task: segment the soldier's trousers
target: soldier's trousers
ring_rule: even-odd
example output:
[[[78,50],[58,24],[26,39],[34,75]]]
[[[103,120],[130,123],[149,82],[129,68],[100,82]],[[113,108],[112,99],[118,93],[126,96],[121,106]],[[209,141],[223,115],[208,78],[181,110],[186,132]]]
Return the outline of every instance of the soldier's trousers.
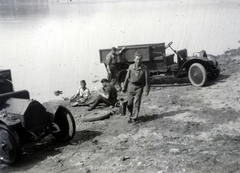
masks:
[[[113,81],[114,83],[115,84],[117,80],[117,70],[115,65],[110,65],[110,68],[109,66],[111,73],[112,74],[109,74],[108,78],[109,82]]]
[[[141,99],[143,91],[143,86],[138,86],[133,84],[129,82],[128,84],[127,93],[127,99],[128,103],[127,106],[130,113],[130,119],[134,119],[133,120],[138,118],[141,102]]]
[[[105,98],[101,95],[99,93],[98,97],[97,95],[93,103],[90,108],[92,109],[96,108],[99,104],[100,103],[104,103],[109,106],[112,105],[113,105],[117,102],[117,98],[116,100],[110,100]]]

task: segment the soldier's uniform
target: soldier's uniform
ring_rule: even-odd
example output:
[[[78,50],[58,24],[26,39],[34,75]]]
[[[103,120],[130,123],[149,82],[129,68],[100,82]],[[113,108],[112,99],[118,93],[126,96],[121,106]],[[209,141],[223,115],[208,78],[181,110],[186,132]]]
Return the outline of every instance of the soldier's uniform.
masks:
[[[145,65],[141,64],[138,68],[135,64],[133,64],[129,66],[128,70],[124,84],[124,89],[128,88],[127,89],[127,99],[128,103],[127,106],[130,113],[130,120],[136,120],[138,117],[139,112],[141,103],[141,99],[144,87],[146,93],[149,93],[150,87],[150,78],[148,69]]]
[[[111,83],[112,79],[114,84],[115,83],[117,79],[117,68],[116,70],[117,57],[118,55],[117,54],[113,54],[111,51],[106,57],[106,61],[105,64],[110,66],[109,67],[109,68],[111,72],[112,73],[107,75],[109,75],[108,77],[108,79]]]
[[[113,86],[110,84],[108,84],[108,86],[102,88],[102,89],[104,93],[104,94],[108,94],[109,96],[109,98],[108,99],[104,97],[100,94],[96,96],[95,101],[94,99],[93,103],[88,110],[89,110],[89,111],[94,109],[95,108],[100,104],[98,103],[104,103],[109,106],[111,105],[114,106],[117,101],[117,91],[114,86]]]

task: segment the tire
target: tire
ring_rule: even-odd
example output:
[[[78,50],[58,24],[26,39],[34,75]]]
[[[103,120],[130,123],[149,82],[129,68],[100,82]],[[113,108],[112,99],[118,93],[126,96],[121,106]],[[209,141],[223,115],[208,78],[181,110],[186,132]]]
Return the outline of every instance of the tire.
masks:
[[[120,86],[121,84],[121,88],[122,87],[125,80],[127,74],[127,70],[123,70],[119,72],[117,76],[117,81]]]
[[[12,129],[6,125],[2,123],[0,123],[0,162],[1,162],[7,165],[11,165],[9,166],[16,164],[19,160],[21,158],[22,152],[21,142],[19,137],[17,133]]]
[[[57,124],[60,129],[60,131],[56,133],[53,133],[53,135],[56,141],[63,142],[67,142],[71,140],[74,136],[76,131],[76,127],[74,118],[70,111],[67,108],[60,106],[55,114],[54,119],[54,123]]]
[[[97,111],[99,112],[94,112],[87,115],[87,116],[82,118],[82,122],[90,122],[95,121],[102,120],[106,119],[111,117],[110,116],[113,114],[109,111]]]
[[[217,71],[213,73],[209,76],[207,76],[207,79],[211,80],[215,80],[219,77],[220,73],[220,70],[217,70]]]
[[[207,79],[206,70],[203,65],[198,63],[195,63],[191,65],[188,72],[188,77],[193,86],[201,87],[205,85],[203,84],[205,84]]]

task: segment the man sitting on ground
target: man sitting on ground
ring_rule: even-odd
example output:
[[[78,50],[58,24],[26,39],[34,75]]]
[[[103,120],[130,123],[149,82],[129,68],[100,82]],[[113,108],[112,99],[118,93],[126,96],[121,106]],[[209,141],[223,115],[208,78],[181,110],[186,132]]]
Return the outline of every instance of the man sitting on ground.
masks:
[[[102,89],[97,96],[95,100],[88,110],[89,111],[93,110],[95,108],[100,104],[98,103],[104,103],[108,106],[115,105],[115,104],[117,101],[117,91],[114,86],[110,84],[108,80],[104,78],[104,79],[101,80],[102,85]]]
[[[70,102],[72,102],[71,106],[72,104],[72,106],[85,105],[89,99],[91,95],[90,91],[86,86],[86,82],[85,80],[81,80],[80,82],[80,86],[79,89],[78,89],[76,94],[71,97]]]

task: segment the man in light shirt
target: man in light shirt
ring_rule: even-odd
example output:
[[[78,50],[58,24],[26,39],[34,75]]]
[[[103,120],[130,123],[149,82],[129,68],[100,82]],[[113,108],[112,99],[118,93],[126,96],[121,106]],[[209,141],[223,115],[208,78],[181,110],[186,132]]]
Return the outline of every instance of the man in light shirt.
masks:
[[[79,89],[78,89],[76,94],[71,97],[70,102],[72,102],[72,106],[83,105],[88,101],[91,95],[90,91],[86,86],[86,82],[85,80],[81,80],[80,82],[80,86]]]

